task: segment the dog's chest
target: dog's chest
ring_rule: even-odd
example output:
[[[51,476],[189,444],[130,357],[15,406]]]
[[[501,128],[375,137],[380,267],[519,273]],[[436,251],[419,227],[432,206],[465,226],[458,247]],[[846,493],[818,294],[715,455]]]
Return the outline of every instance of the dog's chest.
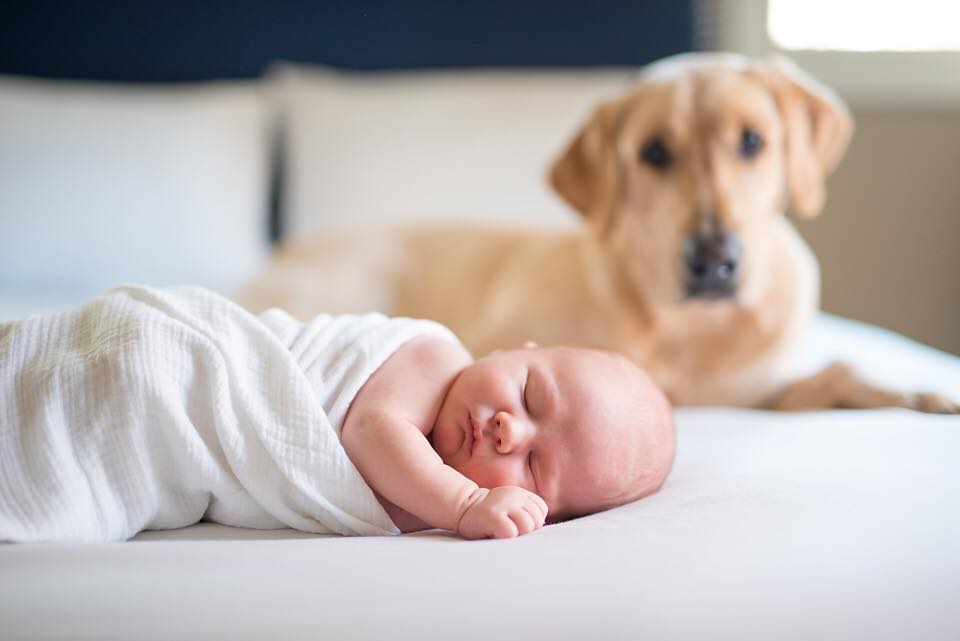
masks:
[[[687,405],[697,405],[718,402],[726,405],[734,401],[731,394],[744,404],[755,404],[762,401],[780,382],[787,326],[772,314],[763,315],[755,311],[725,304],[707,303],[691,303],[658,319],[658,331],[646,336],[647,350],[635,357],[667,391],[673,401]]]

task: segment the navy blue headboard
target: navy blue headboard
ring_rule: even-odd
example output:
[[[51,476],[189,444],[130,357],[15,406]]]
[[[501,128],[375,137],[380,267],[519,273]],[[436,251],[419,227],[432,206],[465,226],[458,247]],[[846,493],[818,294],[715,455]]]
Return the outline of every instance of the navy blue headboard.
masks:
[[[250,0],[60,0],[0,0],[0,72],[58,78],[148,82],[195,81],[222,78],[246,78],[258,76],[270,62],[280,59],[324,64],[349,69],[401,69],[459,67],[641,65],[654,59],[694,48],[693,0],[481,0],[390,0],[364,1]]]

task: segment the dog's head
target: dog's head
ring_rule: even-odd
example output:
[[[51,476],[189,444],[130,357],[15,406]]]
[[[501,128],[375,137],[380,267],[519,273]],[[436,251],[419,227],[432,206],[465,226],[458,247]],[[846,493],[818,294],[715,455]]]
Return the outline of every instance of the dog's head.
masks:
[[[645,69],[636,87],[619,99],[601,104],[552,168],[549,179],[556,190],[585,217],[591,230],[627,267],[624,274],[648,297],[665,302],[695,299],[735,299],[761,278],[771,251],[770,234],[789,203],[796,216],[816,217],[825,202],[825,179],[842,157],[852,132],[852,121],[844,104],[832,93],[785,60],[753,61],[734,55],[690,54],[664,60]]]

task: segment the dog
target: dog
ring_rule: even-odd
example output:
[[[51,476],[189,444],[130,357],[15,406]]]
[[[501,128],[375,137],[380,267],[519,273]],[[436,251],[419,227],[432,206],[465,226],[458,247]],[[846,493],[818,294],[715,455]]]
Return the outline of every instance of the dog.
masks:
[[[878,388],[860,380],[851,368],[836,363],[815,376],[793,381],[791,367],[794,348],[818,308],[819,276],[816,259],[785,216],[787,208],[800,219],[817,216],[825,202],[825,181],[845,152],[853,130],[853,120],[841,99],[784,59],[756,61],[728,54],[685,54],[646,66],[634,88],[622,96],[599,105],[548,172],[551,185],[583,217],[582,229],[570,232],[542,232],[456,226],[360,229],[283,246],[262,276],[236,297],[253,312],[277,305],[296,315],[380,310],[391,314],[435,319],[451,328],[475,355],[532,341],[542,344],[573,343],[620,351],[648,370],[675,404],[751,406],[787,410],[841,407],[897,406],[937,412],[958,412],[958,406],[935,394],[910,394]]]

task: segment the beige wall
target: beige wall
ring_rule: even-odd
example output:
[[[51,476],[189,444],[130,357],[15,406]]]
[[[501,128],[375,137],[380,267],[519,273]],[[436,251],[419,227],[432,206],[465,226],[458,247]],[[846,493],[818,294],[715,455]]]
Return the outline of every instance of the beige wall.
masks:
[[[936,347],[960,354],[960,113],[901,113],[853,110],[858,126],[847,156],[828,183],[828,203],[821,217],[811,222],[796,222],[800,232],[808,239],[820,261],[823,279],[822,306],[826,311],[887,327]]]

